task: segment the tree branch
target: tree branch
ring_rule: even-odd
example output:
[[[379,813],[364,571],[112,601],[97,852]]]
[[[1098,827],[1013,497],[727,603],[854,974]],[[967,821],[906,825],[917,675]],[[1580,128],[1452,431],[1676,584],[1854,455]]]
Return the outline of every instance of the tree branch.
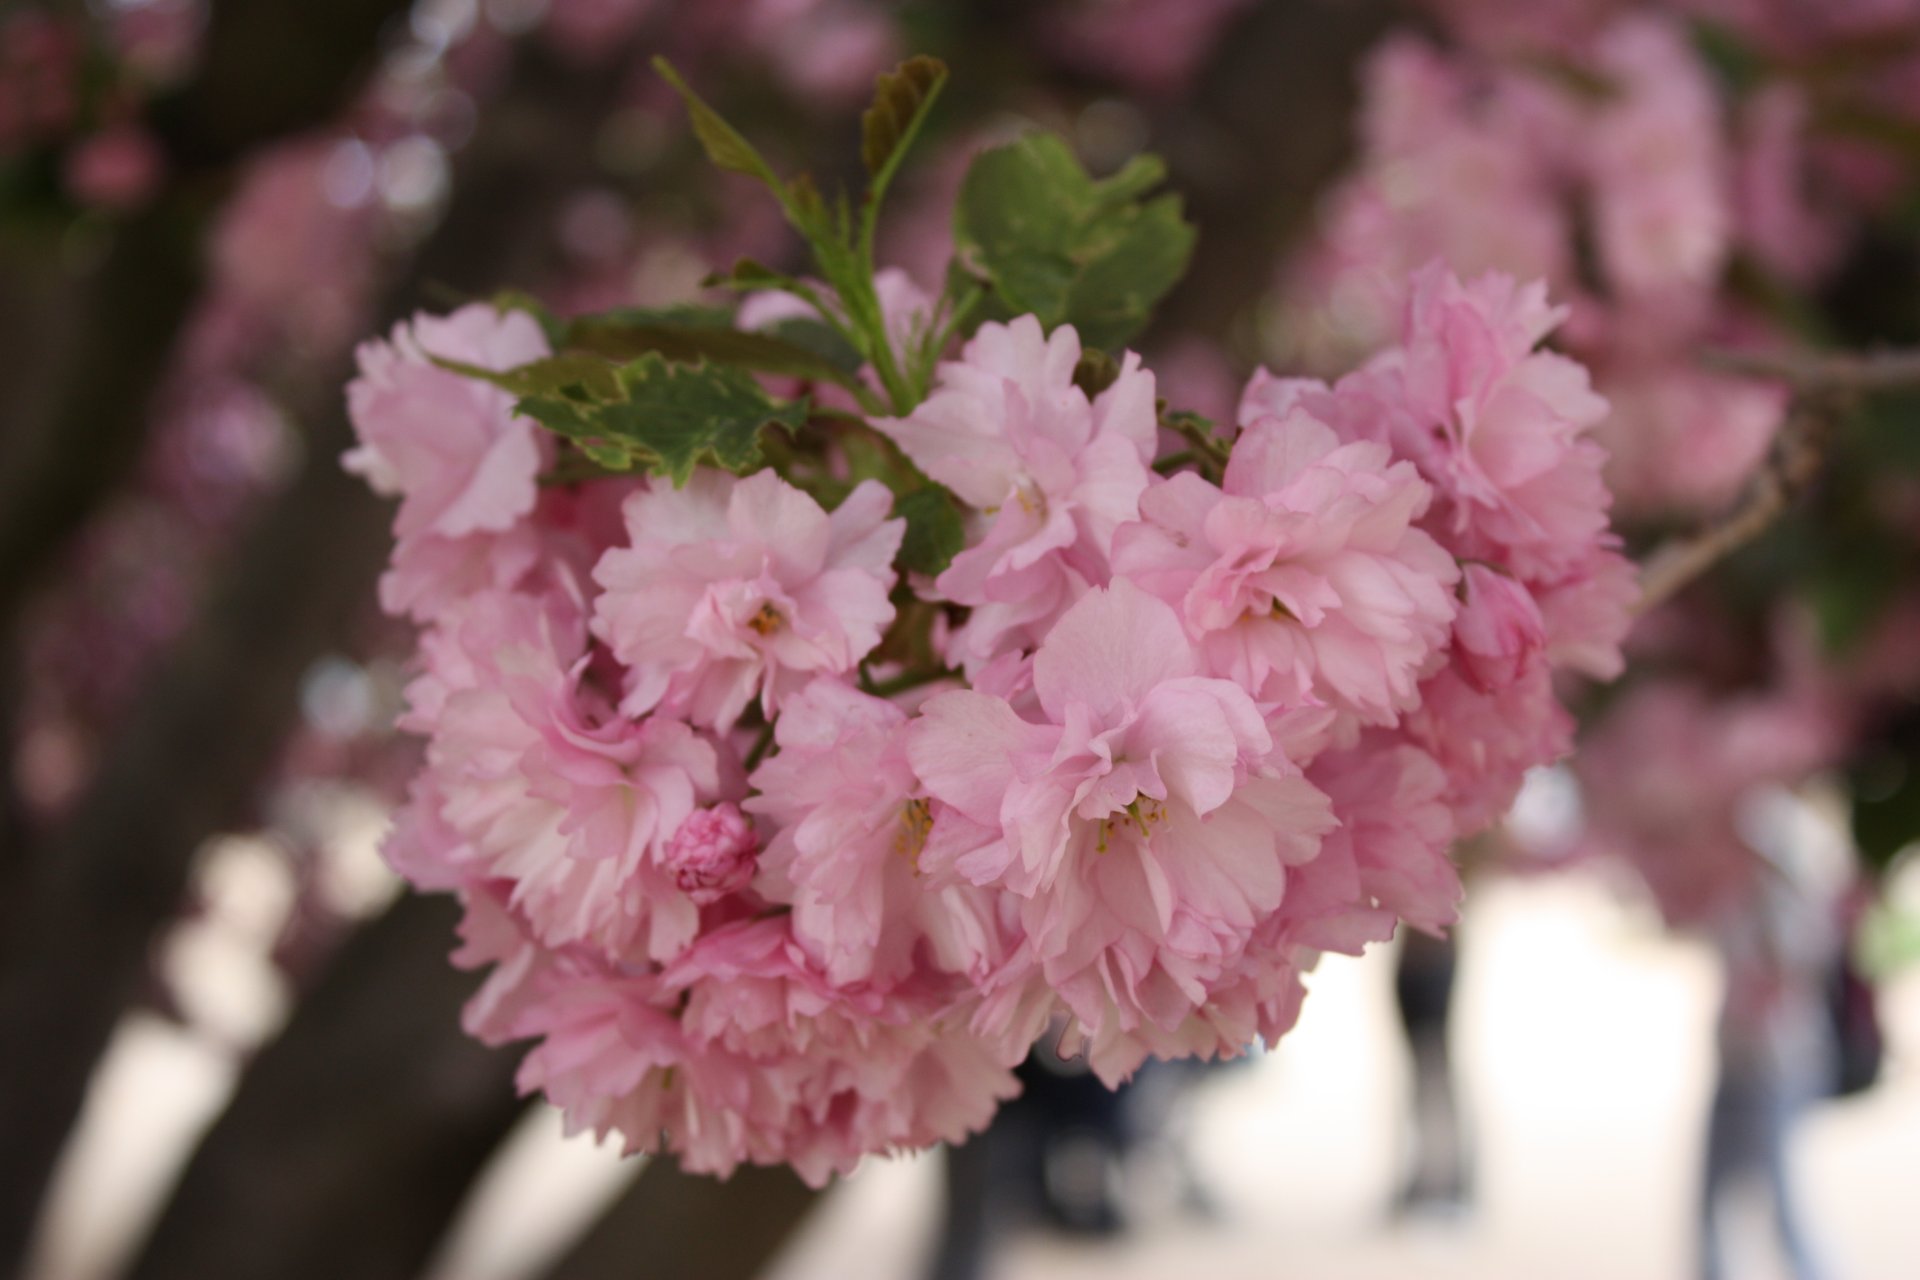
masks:
[[[1847,396],[1830,389],[1801,395],[1792,404],[1765,465],[1749,483],[1741,499],[1728,514],[1690,535],[1671,539],[1645,558],[1640,574],[1641,594],[1633,609],[1637,615],[1651,611],[1766,530],[1812,482],[1821,469],[1826,443]]]
[[[1772,353],[1710,351],[1703,358],[1706,365],[1719,371],[1783,382],[1800,392],[1842,392],[1863,393],[1920,388],[1920,351],[1895,349],[1858,353],[1788,352]]]
[[[1862,395],[1920,388],[1920,350],[1891,349],[1859,353],[1708,351],[1702,357],[1704,364],[1719,371],[1783,382],[1794,391],[1794,400],[1768,459],[1731,512],[1693,534],[1668,541],[1645,559],[1641,573],[1642,592],[1634,611],[1641,615],[1656,607],[1767,529],[1816,478],[1835,424]]]

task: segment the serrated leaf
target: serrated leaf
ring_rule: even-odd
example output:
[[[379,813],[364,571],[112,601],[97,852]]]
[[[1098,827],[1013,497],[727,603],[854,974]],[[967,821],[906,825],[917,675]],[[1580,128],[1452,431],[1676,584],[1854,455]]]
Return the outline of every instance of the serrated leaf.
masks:
[[[875,98],[862,116],[862,159],[868,174],[879,180],[888,175],[947,80],[947,67],[937,59],[923,55],[910,58],[891,71],[877,76]]]
[[[978,155],[965,177],[956,214],[956,236],[962,252],[992,287],[1003,313],[1033,313],[1048,327],[1073,323],[1085,345],[1113,349],[1124,345],[1143,328],[1155,305],[1184,273],[1194,242],[1194,229],[1183,219],[1178,196],[1141,197],[1164,178],[1164,167],[1153,157],[1139,157],[1106,181],[1093,181],[1060,137],[1038,132]]]
[[[776,402],[741,368],[707,364],[674,364],[652,351],[619,369],[624,400],[597,407],[593,416],[608,437],[643,454],[653,469],[672,478],[676,486],[684,485],[697,465],[705,460],[740,475],[758,466],[761,459],[759,439],[763,430],[776,424],[794,432],[807,418],[805,402]]]
[[[771,168],[747,140],[691,89],[664,57],[655,57],[652,62],[655,69],[679,95],[687,107],[693,129],[710,160],[720,168],[758,178],[772,186],[778,187],[778,180]]]
[[[519,397],[560,397],[574,401],[609,400],[620,395],[614,365],[596,355],[563,353],[539,359],[507,370],[496,370],[438,357],[429,358],[441,368],[489,383]]]
[[[948,493],[942,486],[930,485],[905,494],[896,500],[893,514],[906,520],[907,524],[898,559],[899,564],[907,570],[934,576],[944,571],[964,546],[965,534],[961,514]]]
[[[567,337],[571,347],[621,362],[652,352],[679,363],[707,362],[766,373],[850,386],[856,382],[854,372],[813,350],[774,333],[726,328],[625,322],[615,315],[574,322]]]

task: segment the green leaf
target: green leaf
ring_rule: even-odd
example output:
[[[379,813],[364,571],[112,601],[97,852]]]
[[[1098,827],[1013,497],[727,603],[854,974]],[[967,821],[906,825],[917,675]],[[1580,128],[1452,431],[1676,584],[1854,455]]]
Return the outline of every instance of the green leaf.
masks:
[[[720,168],[754,177],[778,190],[781,183],[772,168],[748,141],[690,88],[664,57],[654,57],[653,66],[685,102],[695,134],[712,162]]]
[[[624,400],[598,407],[592,417],[611,440],[628,447],[657,472],[670,476],[677,487],[685,484],[698,464],[706,461],[739,475],[757,468],[761,460],[759,439],[763,430],[776,424],[793,433],[807,419],[805,402],[775,402],[748,373],[738,368],[708,364],[676,364],[651,351],[618,370]]]
[[[875,99],[862,116],[862,160],[876,188],[884,188],[949,76],[946,66],[937,59],[923,55],[910,58],[891,71],[877,76]]]
[[[718,327],[701,327],[626,321],[614,314],[574,322],[567,335],[570,348],[619,362],[656,352],[672,362],[691,363],[702,361],[765,373],[852,386],[858,383],[852,370],[811,348],[774,333]]]
[[[1118,379],[1119,367],[1107,353],[1096,347],[1085,347],[1075,368],[1072,380],[1091,400],[1107,389]]]
[[[857,374],[865,361],[838,330],[818,319],[796,316],[771,324],[764,332],[791,345],[805,350],[851,377]]]
[[[742,367],[704,363],[673,363],[657,351],[648,351],[624,366],[594,356],[561,355],[501,373],[442,361],[445,367],[483,379],[518,395],[515,411],[574,441],[595,464],[616,472],[642,468],[672,477],[676,486],[683,485],[703,460],[740,475],[760,466],[760,437],[763,429],[777,424],[792,432],[805,422],[810,408],[806,402],[774,401]]]
[[[582,326],[625,324],[634,325],[667,326],[686,329],[732,327],[733,310],[731,306],[682,302],[659,307],[622,307],[578,317],[568,323],[567,333]]]
[[[711,272],[701,282],[703,288],[723,288],[754,291],[785,288],[795,282],[793,277],[777,271],[751,258],[742,257],[726,272]]]
[[[894,516],[906,519],[907,525],[898,559],[904,569],[933,576],[943,571],[964,546],[964,527],[960,513],[947,491],[939,485],[929,485],[903,495],[895,501]]]
[[[1093,181],[1060,137],[1038,132],[977,156],[964,181],[956,215],[956,236],[962,252],[994,291],[1007,313],[1033,313],[1048,327],[1073,323],[1085,345],[1112,349],[1124,346],[1145,324],[1153,308],[1184,272],[1194,244],[1194,228],[1183,219],[1178,196],[1142,197],[1164,180],[1164,165],[1154,157],[1138,157],[1109,179]]]
[[[615,365],[596,355],[562,353],[502,371],[431,356],[433,363],[452,372],[487,382],[520,397],[544,397],[584,403],[614,399],[620,394]]]

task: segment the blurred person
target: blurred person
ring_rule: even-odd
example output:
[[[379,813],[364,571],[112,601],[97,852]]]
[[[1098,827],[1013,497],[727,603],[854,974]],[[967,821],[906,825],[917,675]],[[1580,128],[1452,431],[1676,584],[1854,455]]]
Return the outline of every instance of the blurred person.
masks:
[[[1839,1067],[1828,1002],[1831,979],[1839,970],[1841,939],[1836,916],[1821,895],[1785,865],[1756,855],[1751,893],[1725,902],[1710,923],[1709,934],[1725,968],[1725,988],[1716,1027],[1717,1075],[1709,1114],[1702,1189],[1698,1273],[1705,1280],[1727,1277],[1728,1232],[1722,1217],[1729,1195],[1743,1183],[1759,1182],[1785,1268],[1793,1280],[1816,1280],[1827,1275],[1806,1230],[1788,1166],[1788,1144],[1793,1128],[1811,1104],[1830,1094]]]
[[[1100,1239],[1125,1234],[1149,1207],[1172,1207],[1203,1220],[1215,1216],[1215,1206],[1188,1157],[1182,1114],[1193,1083],[1219,1063],[1147,1061],[1131,1079],[1111,1090],[1096,1077],[1083,1057],[1064,1057],[1056,1051],[1057,1033],[1038,1041],[1017,1071],[1023,1093],[1003,1106],[987,1130],[945,1151],[945,1190],[940,1231],[929,1267],[929,1280],[979,1280],[989,1274],[994,1245],[1012,1230],[1035,1223],[1069,1235]]]
[[[1407,1167],[1392,1207],[1395,1217],[1431,1210],[1456,1213],[1468,1207],[1471,1185],[1468,1145],[1458,1103],[1449,1044],[1453,995],[1457,976],[1457,946],[1452,938],[1407,930],[1397,958],[1394,988],[1395,1004],[1410,1053],[1412,1081]]]

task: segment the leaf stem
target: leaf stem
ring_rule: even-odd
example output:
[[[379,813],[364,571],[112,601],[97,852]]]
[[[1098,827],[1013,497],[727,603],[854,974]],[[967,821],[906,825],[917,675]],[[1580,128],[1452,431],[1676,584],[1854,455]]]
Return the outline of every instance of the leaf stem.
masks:
[[[764,724],[743,762],[742,767],[745,772],[751,773],[767,754],[774,741],[775,729],[777,718]]]

